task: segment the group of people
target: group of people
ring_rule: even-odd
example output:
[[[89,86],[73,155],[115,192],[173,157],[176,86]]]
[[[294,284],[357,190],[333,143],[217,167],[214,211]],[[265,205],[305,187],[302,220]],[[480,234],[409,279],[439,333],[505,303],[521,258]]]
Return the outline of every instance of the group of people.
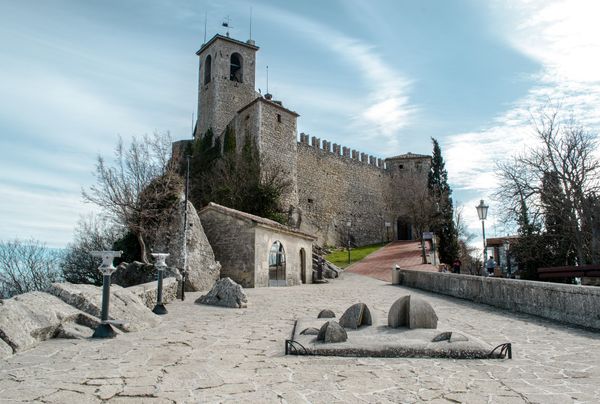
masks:
[[[456,258],[453,263],[451,269],[451,271],[449,271],[448,267],[446,264],[442,264],[440,270],[440,272],[450,272],[458,274],[460,273],[461,266],[462,264],[460,260],[461,259]]]
[[[486,275],[489,276],[493,276],[497,264],[492,255],[485,261]],[[451,271],[448,270],[447,265],[442,264],[441,272],[450,272],[459,274],[460,272],[462,263],[461,263],[460,259],[456,258],[453,262],[451,269]]]

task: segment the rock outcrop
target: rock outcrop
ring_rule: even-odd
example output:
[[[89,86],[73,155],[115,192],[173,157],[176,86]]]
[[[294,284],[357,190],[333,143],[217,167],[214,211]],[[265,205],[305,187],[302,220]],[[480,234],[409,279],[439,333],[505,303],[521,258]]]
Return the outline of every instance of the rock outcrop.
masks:
[[[408,295],[400,298],[393,303],[388,313],[388,326],[392,328],[407,327],[411,329],[421,328],[436,329],[438,318],[432,306],[426,300],[414,296]]]
[[[152,310],[157,302],[157,280],[143,284],[129,287],[127,289],[139,297],[146,307]],[[163,281],[163,294],[162,299],[164,304],[174,301],[178,298],[179,288],[179,282],[174,278],[165,278]]]
[[[193,205],[188,201],[187,247],[188,265],[189,270],[186,277],[185,291],[202,291],[209,290],[220,277],[220,265],[216,260],[212,249],[205,234],[197,212]],[[181,202],[173,212],[170,218],[166,221],[166,225],[161,228],[154,237],[153,251],[171,254],[167,260],[169,267],[183,268],[184,264],[183,243],[183,221],[185,201]]]
[[[91,336],[95,327],[99,324],[99,320],[64,302],[55,296],[42,292],[31,292],[0,301],[0,340],[4,342],[0,346],[0,355],[7,355],[32,348],[40,342],[57,336],[61,334],[76,337],[75,333],[65,333],[69,329],[74,329],[71,325],[78,324],[78,334],[83,337]]]
[[[371,314],[366,304],[362,303],[356,303],[348,308],[344,313],[340,319],[339,323],[342,327],[347,328],[356,329],[362,326],[372,325],[372,319]]]
[[[131,291],[116,285],[112,285],[109,310],[109,319],[124,321],[124,324],[116,325],[115,326],[126,332],[143,330],[158,325],[161,321],[160,317],[151,312],[137,295]],[[47,290],[47,292],[59,298],[67,304],[93,316],[100,318],[101,314],[102,300],[102,288],[91,285],[87,285],[66,283],[54,283]]]
[[[204,295],[197,299],[195,303],[220,306],[234,308],[243,308],[247,307],[247,297],[243,290],[242,286],[227,277],[216,282],[208,294]]]

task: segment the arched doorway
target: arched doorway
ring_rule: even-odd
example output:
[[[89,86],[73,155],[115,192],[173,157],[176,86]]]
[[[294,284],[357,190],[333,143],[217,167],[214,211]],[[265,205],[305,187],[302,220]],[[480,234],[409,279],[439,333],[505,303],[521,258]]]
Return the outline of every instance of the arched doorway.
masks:
[[[412,226],[410,222],[410,221],[405,218],[402,217],[397,219],[397,239],[400,240],[411,240],[413,239],[412,234]]]
[[[306,253],[303,247],[300,250],[300,258],[301,276],[301,280],[302,284],[306,284]]]
[[[238,53],[232,53],[230,60],[230,80],[235,82],[242,83],[243,81],[242,56]]]
[[[281,242],[275,241],[272,245],[270,249],[268,262],[269,264],[269,286],[286,286],[286,260],[285,251],[283,246]]]

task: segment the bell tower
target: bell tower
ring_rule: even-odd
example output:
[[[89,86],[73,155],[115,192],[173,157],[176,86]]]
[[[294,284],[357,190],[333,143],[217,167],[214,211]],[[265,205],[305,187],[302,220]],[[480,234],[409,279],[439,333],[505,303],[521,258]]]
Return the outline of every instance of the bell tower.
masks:
[[[200,50],[196,53],[199,57],[198,113],[196,126],[195,137],[201,136],[211,127],[215,136],[220,136],[229,122],[234,118],[236,113],[242,108],[258,97],[255,88],[255,62],[257,47],[252,40],[244,42],[217,34],[202,46]]]

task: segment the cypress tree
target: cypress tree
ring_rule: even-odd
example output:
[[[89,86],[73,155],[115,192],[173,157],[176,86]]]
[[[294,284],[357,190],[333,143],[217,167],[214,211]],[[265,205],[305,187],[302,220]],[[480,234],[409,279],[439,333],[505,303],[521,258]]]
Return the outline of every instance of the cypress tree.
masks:
[[[432,137],[433,151],[432,162],[430,170],[428,174],[428,188],[434,202],[437,206],[432,228],[439,239],[438,251],[441,262],[451,264],[458,256],[459,252],[458,237],[458,233],[454,222],[453,211],[452,191],[448,183],[448,176],[438,141]]]

